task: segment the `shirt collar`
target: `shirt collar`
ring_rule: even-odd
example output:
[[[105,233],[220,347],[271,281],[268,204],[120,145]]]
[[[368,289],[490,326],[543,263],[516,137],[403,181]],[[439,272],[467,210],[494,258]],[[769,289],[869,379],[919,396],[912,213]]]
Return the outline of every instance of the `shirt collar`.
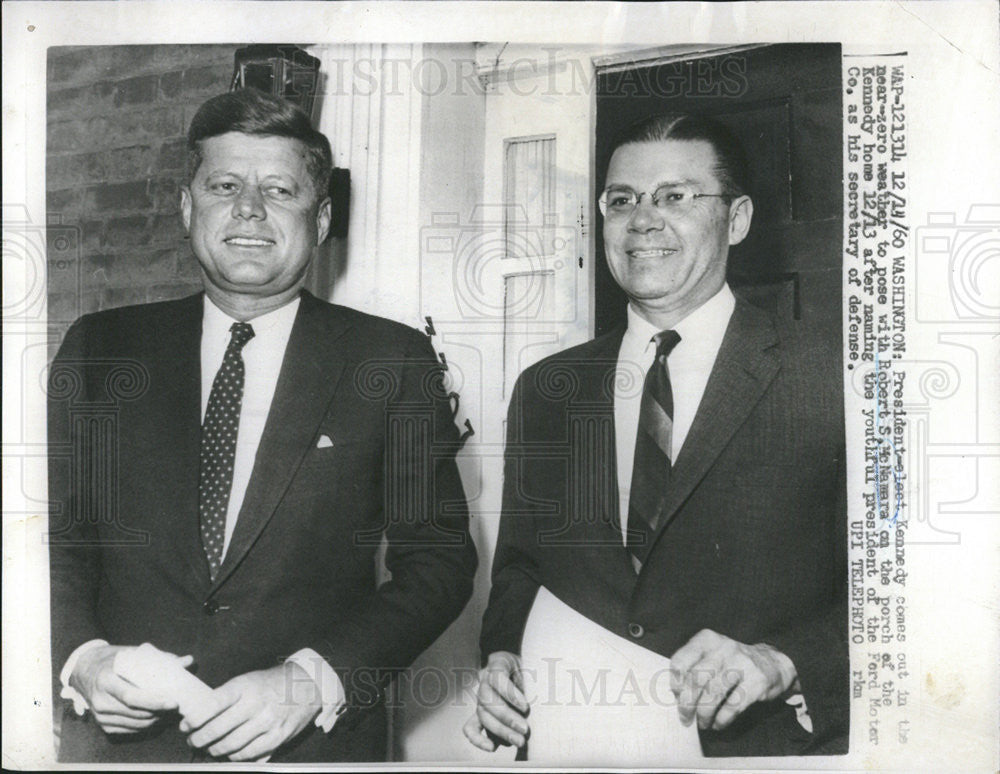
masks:
[[[253,326],[255,336],[258,340],[272,330],[287,330],[289,334],[298,310],[301,296],[297,294],[294,299],[283,306],[254,318],[248,322]],[[206,340],[227,341],[232,324],[238,321],[225,313],[206,294],[203,315],[203,336]]]
[[[727,283],[709,300],[678,323],[674,328],[681,337],[682,342],[685,338],[689,341],[710,339],[721,342],[735,306],[735,298]]]
[[[673,329],[681,336],[681,342],[703,340],[721,341],[735,306],[735,298],[727,283],[715,295],[676,324]],[[627,310],[627,328],[623,343],[623,348],[627,347],[632,352],[642,352],[650,345],[652,337],[659,333],[659,329],[642,317],[628,303]]]

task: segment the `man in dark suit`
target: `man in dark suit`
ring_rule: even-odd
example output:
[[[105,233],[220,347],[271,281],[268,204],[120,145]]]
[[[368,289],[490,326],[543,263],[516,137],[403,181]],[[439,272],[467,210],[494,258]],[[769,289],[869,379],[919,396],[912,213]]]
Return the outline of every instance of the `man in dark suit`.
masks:
[[[404,326],[318,300],[301,290],[310,260],[330,225],[330,146],[299,109],[284,100],[248,89],[209,99],[196,113],[189,132],[190,183],[182,189],[182,216],[203,276],[205,293],[175,301],[116,309],[85,316],[69,330],[50,372],[52,657],[58,692],[76,706],[64,709],[59,758],[66,761],[343,761],[384,760],[386,739],[383,691],[391,672],[407,666],[456,618],[469,597],[477,558],[468,533],[466,504],[454,459],[459,444],[438,364],[425,337]],[[143,642],[152,644],[173,670],[187,667],[213,691],[197,700],[198,711],[180,715],[188,698],[171,695],[175,685],[129,680],[122,666]],[[382,541],[391,581],[376,585],[376,555]]]
[[[509,407],[503,509],[481,642],[484,661],[476,712],[464,729],[471,743],[487,751],[499,744],[529,745],[530,721],[520,661],[521,638],[540,588],[608,631],[670,659],[671,685],[682,725],[696,722],[705,755],[767,755],[846,752],[848,711],[845,488],[841,358],[837,347],[814,339],[732,294],[725,281],[728,248],[745,238],[753,215],[745,156],[735,136],[713,120],[687,115],[649,118],[625,132],[613,150],[600,203],[609,270],[629,298],[628,326],[548,358],[521,374]]]

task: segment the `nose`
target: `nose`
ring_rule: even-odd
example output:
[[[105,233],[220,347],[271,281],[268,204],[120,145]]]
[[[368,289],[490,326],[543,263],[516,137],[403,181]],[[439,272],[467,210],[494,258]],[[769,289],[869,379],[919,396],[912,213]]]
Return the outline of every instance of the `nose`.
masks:
[[[266,218],[266,212],[264,206],[263,197],[258,187],[253,185],[246,185],[241,188],[235,199],[233,209],[233,217],[248,220],[253,219],[262,220]]]
[[[634,209],[629,217],[628,226],[629,230],[644,233],[654,230],[664,229],[665,221],[661,212],[654,204],[652,196],[647,193],[642,193],[639,197]]]

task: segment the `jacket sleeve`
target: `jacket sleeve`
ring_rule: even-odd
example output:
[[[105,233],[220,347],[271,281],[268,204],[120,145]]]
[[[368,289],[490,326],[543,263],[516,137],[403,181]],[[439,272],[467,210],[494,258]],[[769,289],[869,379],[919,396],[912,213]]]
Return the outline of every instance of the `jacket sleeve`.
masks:
[[[385,562],[392,578],[381,585],[365,606],[344,620],[333,638],[307,643],[333,666],[344,687],[348,706],[371,706],[382,700],[384,685],[393,672],[406,667],[441,634],[461,612],[470,597],[478,558],[469,531],[468,508],[455,459],[460,443],[444,386],[442,369],[424,336],[412,331],[405,353],[393,370],[400,383],[386,406],[385,475],[383,485]]]
[[[522,375],[515,386],[508,411],[501,518],[492,569],[492,585],[487,608],[484,615],[480,643],[481,659],[484,664],[490,653],[498,651],[519,653],[525,624],[539,587],[535,546],[537,528],[530,503],[525,495],[522,477],[525,471],[524,440],[522,430],[530,420],[526,417],[525,388],[526,378]]]
[[[812,617],[784,630],[775,632],[764,639],[791,659],[796,669],[813,728],[809,749],[846,753],[849,715],[849,649],[848,644],[846,490],[845,457],[842,449],[839,459],[830,543],[835,553],[835,576],[832,581],[837,593],[830,605]],[[838,743],[844,747],[842,751],[837,749]]]
[[[86,319],[71,326],[50,368],[47,388],[48,420],[49,534],[52,669],[56,696],[59,690],[59,673],[72,652],[82,643],[105,636],[98,622],[96,592],[100,569],[99,537],[95,521],[101,514],[94,512],[100,492],[90,492],[91,502],[82,501],[89,494],[82,486],[86,461],[82,457],[73,428],[74,416],[70,409],[87,401],[87,354]]]

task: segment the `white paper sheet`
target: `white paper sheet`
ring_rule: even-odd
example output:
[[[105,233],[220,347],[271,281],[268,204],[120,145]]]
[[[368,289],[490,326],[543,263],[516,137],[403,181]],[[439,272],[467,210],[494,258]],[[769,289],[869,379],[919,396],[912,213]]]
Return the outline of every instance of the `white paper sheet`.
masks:
[[[669,660],[613,633],[578,613],[542,586],[530,611],[522,643],[522,665],[525,691],[530,704],[528,758],[531,763],[573,765],[672,766],[703,759],[696,726],[682,727],[670,685]]]
[[[196,727],[215,714],[217,702],[210,687],[182,666],[176,655],[159,650],[147,642],[135,648],[120,651],[115,658],[114,668],[119,675],[138,687],[177,702],[179,713]]]

